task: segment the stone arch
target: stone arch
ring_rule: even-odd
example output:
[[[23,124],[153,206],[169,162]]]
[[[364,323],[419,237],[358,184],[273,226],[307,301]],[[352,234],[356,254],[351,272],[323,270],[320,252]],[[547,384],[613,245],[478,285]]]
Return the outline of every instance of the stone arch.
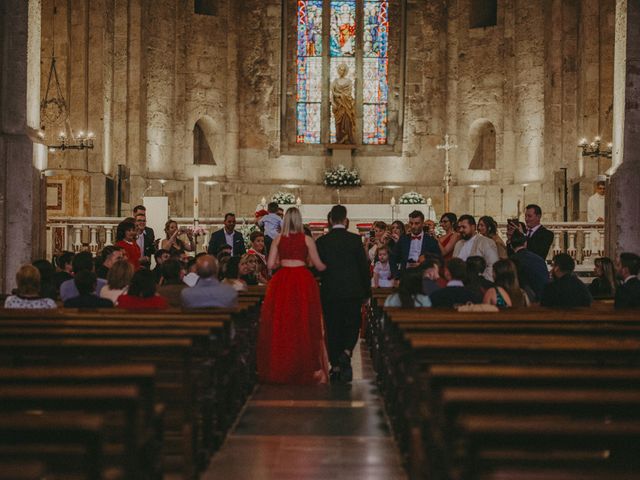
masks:
[[[478,119],[472,123],[469,133],[469,141],[471,157],[468,168],[471,170],[491,170],[496,168],[496,130],[492,122],[487,119]]]
[[[204,116],[199,119],[196,122],[193,129],[193,165],[216,165],[216,163],[210,142],[213,138],[214,132],[214,124],[212,119],[208,116]]]

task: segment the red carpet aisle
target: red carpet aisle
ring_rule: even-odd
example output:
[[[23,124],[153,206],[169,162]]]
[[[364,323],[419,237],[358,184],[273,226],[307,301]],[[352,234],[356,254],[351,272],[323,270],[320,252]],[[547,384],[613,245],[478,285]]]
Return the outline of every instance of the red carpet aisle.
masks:
[[[368,362],[368,356],[357,349],[354,355],[354,380],[351,386],[282,387],[278,386],[261,386],[252,398],[237,425],[222,448],[214,457],[202,480],[240,480],[251,479],[270,480],[353,480],[357,479],[378,480],[405,480],[405,476],[396,447],[391,436],[381,409],[381,400],[376,394],[372,370]]]

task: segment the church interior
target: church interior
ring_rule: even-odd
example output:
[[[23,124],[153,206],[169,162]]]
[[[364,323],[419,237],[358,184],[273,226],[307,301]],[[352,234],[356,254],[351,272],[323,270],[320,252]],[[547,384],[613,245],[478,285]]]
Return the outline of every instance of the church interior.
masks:
[[[569,254],[582,277],[590,276],[596,258],[640,251],[640,1],[624,0],[3,0],[0,4],[0,289],[3,300],[17,286],[16,271],[33,260],[87,250],[95,255],[116,241],[117,227],[139,205],[147,205],[148,222],[160,237],[168,218],[185,228],[205,229],[193,252],[205,252],[211,236],[233,211],[240,227],[247,228],[272,199],[299,210],[315,235],[324,231],[330,206],[344,204],[351,213],[351,230],[366,237],[376,221],[406,220],[415,208],[437,223],[445,212],[493,217],[503,238],[510,220],[524,221],[528,204],[540,205],[543,223],[554,235],[547,263],[558,253]],[[634,311],[613,312],[611,303],[585,310],[512,312],[514,327],[506,328],[500,315],[477,318],[478,312],[449,312],[420,325],[415,313],[383,308],[385,297],[376,290],[363,315],[362,339],[353,354],[354,383],[339,388],[258,386],[254,364],[260,309],[266,291],[248,288],[235,311],[188,313],[190,323],[178,331],[170,312],[144,318],[126,311],[111,318],[111,333],[100,336],[101,312],[17,316],[0,308],[0,388],[0,437],[15,435],[15,442],[0,441],[0,479],[88,478],[110,478],[294,479],[572,479],[639,478],[640,465],[628,445],[640,440],[640,425],[633,411],[640,401],[639,318]],[[25,452],[33,431],[58,438],[46,455],[34,460]],[[88,448],[76,470],[62,468],[60,445]],[[130,365],[104,366],[111,354],[132,360]],[[47,358],[67,360],[71,370],[47,366]],[[39,421],[23,409],[59,412]],[[604,448],[621,453],[605,461],[593,452]],[[356,180],[331,180],[337,170]],[[348,106],[338,104],[340,84]],[[58,389],[45,392],[44,377]],[[442,418],[424,413],[433,406]]]

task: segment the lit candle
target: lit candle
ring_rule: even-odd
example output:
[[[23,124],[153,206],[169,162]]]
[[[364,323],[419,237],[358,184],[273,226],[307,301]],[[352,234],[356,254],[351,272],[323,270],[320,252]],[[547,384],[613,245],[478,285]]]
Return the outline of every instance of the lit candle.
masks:
[[[396,204],[396,200],[394,196],[393,197],[392,195],[391,200],[390,202],[391,206],[395,206]]]
[[[265,206],[266,204],[266,198],[263,196],[261,199],[261,205]]]
[[[194,191],[193,208],[193,212],[194,222],[198,221],[199,215],[199,207],[198,203],[199,191],[199,177],[198,175],[194,175]]]
[[[297,197],[296,201],[296,205],[299,206],[302,204],[301,199],[300,197]]]

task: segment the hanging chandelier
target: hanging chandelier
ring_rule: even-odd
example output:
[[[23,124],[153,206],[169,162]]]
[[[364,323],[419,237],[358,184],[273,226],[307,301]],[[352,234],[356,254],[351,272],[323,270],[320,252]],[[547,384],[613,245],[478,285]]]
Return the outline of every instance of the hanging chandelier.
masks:
[[[56,66],[55,47],[55,17],[57,13],[57,9],[54,0],[52,20],[52,49],[51,62],[45,94],[40,106],[40,110],[42,123],[41,129],[44,133],[45,127],[44,122],[50,125],[62,125],[62,129],[57,138],[57,143],[47,145],[50,152],[54,152],[58,150],[81,150],[94,148],[94,133],[81,131],[76,134],[74,134],[69,121],[69,109],[61,87]]]

